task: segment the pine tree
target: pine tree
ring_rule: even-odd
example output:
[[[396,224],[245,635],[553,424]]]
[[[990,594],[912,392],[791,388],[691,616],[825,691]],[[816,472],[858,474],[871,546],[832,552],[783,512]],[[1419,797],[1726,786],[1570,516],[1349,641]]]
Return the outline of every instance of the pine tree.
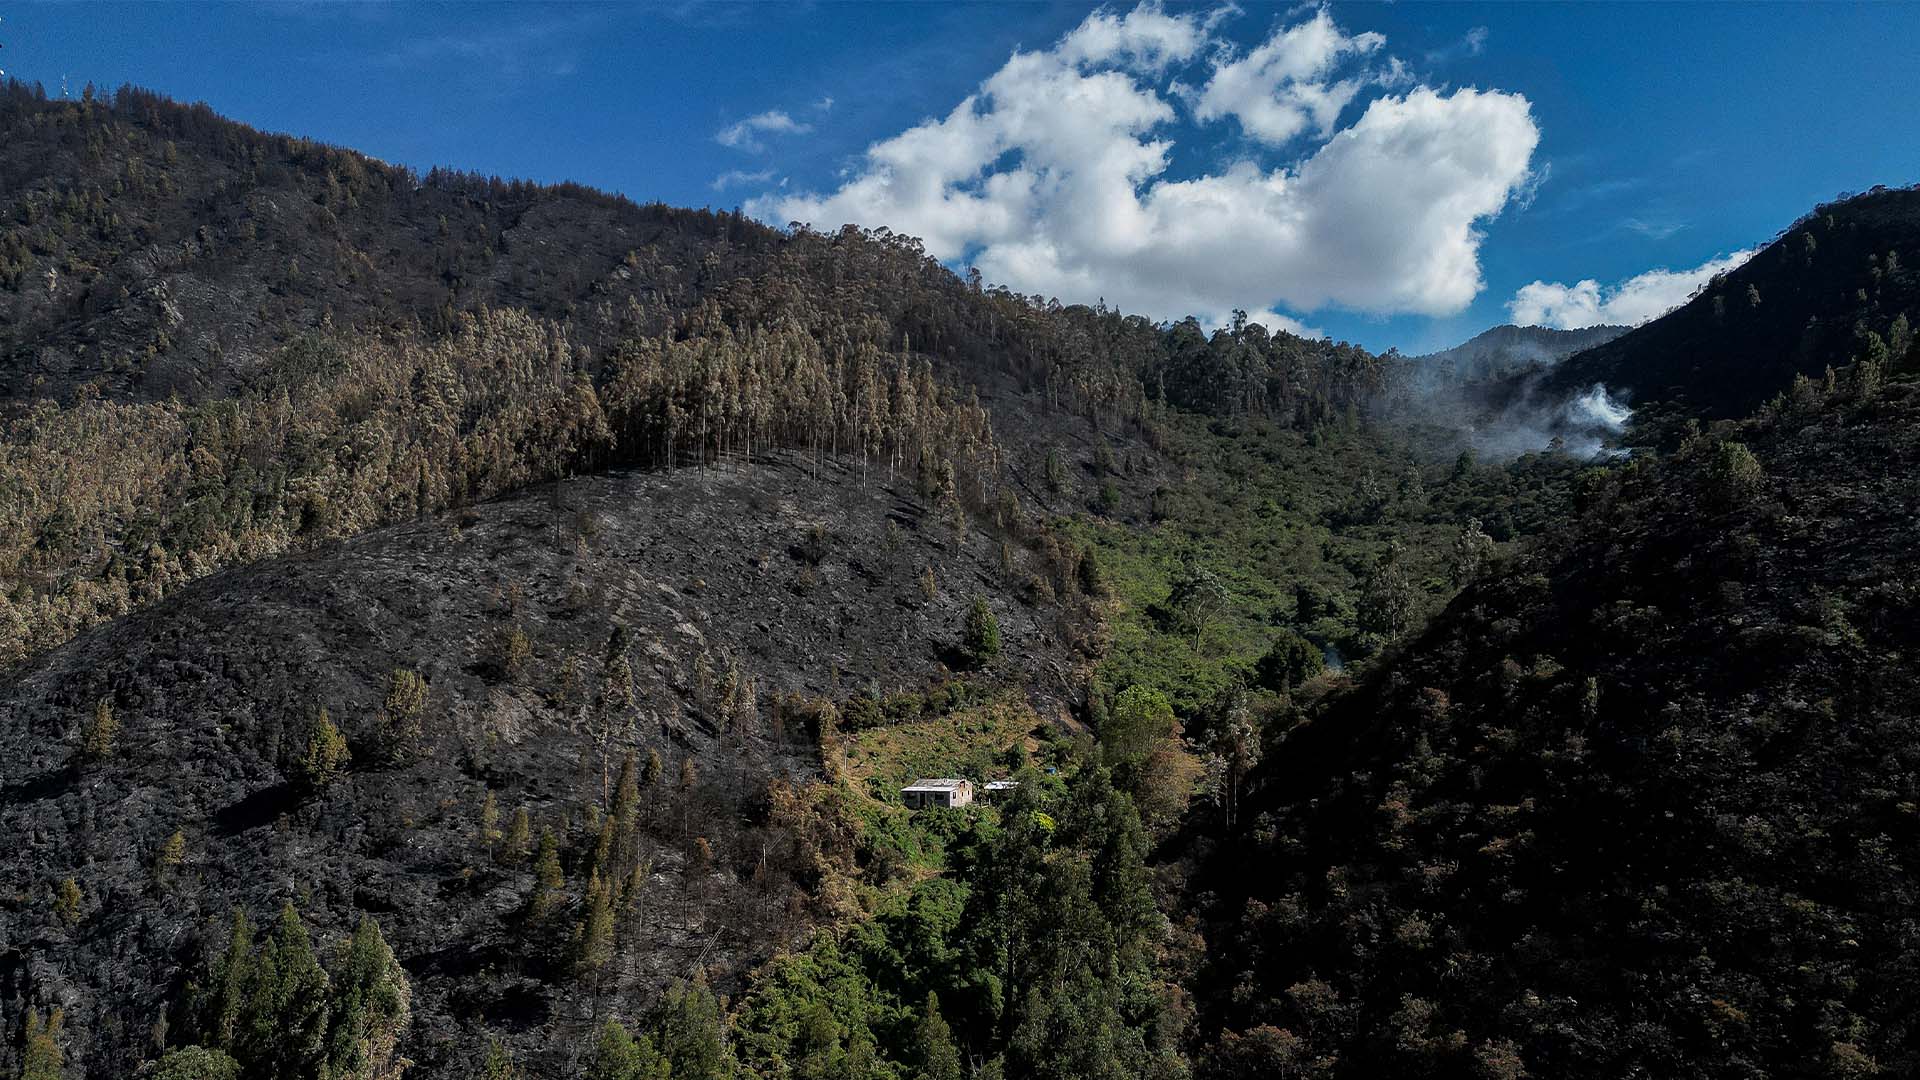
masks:
[[[55,890],[54,910],[61,923],[70,927],[75,925],[81,920],[83,897],[81,889],[73,877],[63,878]]]
[[[292,763],[289,777],[298,791],[305,795],[319,794],[336,779],[351,757],[345,738],[331,720],[327,710],[322,706],[311,720],[300,755]]]
[[[915,1080],[962,1080],[964,1075],[962,1061],[952,1038],[951,1029],[941,1013],[937,995],[929,990],[918,1022],[914,1028],[908,1058],[910,1065],[917,1070],[914,1075]]]
[[[612,882],[604,881],[597,872],[589,878],[586,915],[574,928],[574,956],[576,973],[583,979],[594,979],[612,958],[614,949],[614,932],[615,926]]]
[[[634,687],[630,655],[632,644],[632,632],[624,625],[616,624],[610,635],[604,652],[601,671],[601,701],[603,710],[611,714],[632,706],[634,702]]]
[[[799,1004],[789,1056],[793,1059],[792,1073],[796,1080],[836,1080],[853,1074],[843,1044],[851,1033],[833,1007],[826,1000],[814,997]]]
[[[668,1064],[655,1047],[652,1039],[644,1035],[637,1039],[618,1021],[610,1018],[600,1028],[585,1074],[585,1080],[669,1080]]]
[[[496,639],[494,665],[500,676],[509,682],[518,683],[525,675],[533,655],[532,639],[521,625],[515,622],[501,631]]]
[[[636,909],[639,898],[651,874],[651,859],[643,862],[636,862],[629,874],[622,888],[620,899],[621,906],[631,914]]]
[[[1890,325],[1886,341],[1891,365],[1896,372],[1904,367],[1914,346],[1915,339],[1908,316],[1903,312],[1896,316]]]
[[[497,1037],[492,1037],[489,1042],[480,1073],[480,1080],[521,1080],[522,1075],[509,1052]]]
[[[20,1080],[64,1080],[64,1052],[60,1044],[64,1025],[64,1011],[56,1006],[44,1017],[36,1009],[27,1012],[24,1046],[22,1050]]]
[[[254,963],[254,929],[244,912],[236,908],[231,921],[227,946],[212,966],[205,982],[197,991],[191,1006],[195,1015],[194,1027],[199,1042],[206,1046],[227,1049],[234,1045],[239,1029],[239,1021],[253,977]]]
[[[319,1080],[327,1060],[328,980],[313,952],[310,938],[291,902],[283,906],[273,933],[245,967],[231,1044],[220,1046],[240,1062],[247,1075],[267,1076],[280,1080]]]
[[[1001,637],[997,620],[985,598],[977,594],[973,598],[963,627],[962,652],[973,666],[983,666],[997,657],[1001,649]]]
[[[1081,552],[1077,569],[1078,583],[1082,592],[1089,597],[1100,598],[1106,595],[1108,586],[1103,565],[1095,549],[1090,546]]]
[[[665,994],[657,1023],[658,1047],[668,1063],[672,1080],[730,1080],[734,1074],[734,1062],[725,1038],[725,1024],[721,1006],[701,977],[690,983],[677,984]]]
[[[479,839],[488,852],[489,858],[493,857],[495,847],[502,835],[499,826],[499,812],[495,795],[489,789],[485,794],[479,818]]]
[[[1065,489],[1067,474],[1063,458],[1057,448],[1049,448],[1044,462],[1044,472],[1046,484],[1050,491],[1060,493]]]
[[[398,1055],[399,1044],[411,1020],[411,994],[406,976],[373,919],[363,915],[332,974],[327,1043],[327,1080],[397,1080],[409,1063]]]
[[[538,852],[534,861],[535,887],[528,901],[527,913],[531,920],[538,921],[548,917],[564,900],[564,877],[559,858],[557,838],[551,828],[542,828]]]
[[[184,860],[186,852],[186,839],[182,830],[176,830],[162,844],[155,856],[152,870],[155,882],[164,886],[170,878],[173,870]]]
[[[428,684],[419,673],[407,669],[396,669],[391,673],[382,708],[384,723],[381,735],[381,751],[389,761],[405,760],[416,751],[422,732],[422,718],[428,698]]]
[[[593,809],[595,816],[600,816],[600,823],[596,835],[596,839],[587,868],[590,873],[598,873],[604,870],[610,873],[617,839],[617,831],[615,819],[612,815],[600,815],[596,805]]]
[[[635,755],[630,751],[624,755],[615,786],[611,817],[616,830],[615,860],[623,865],[633,857],[639,822],[640,790],[639,767]]]
[[[507,835],[506,841],[499,854],[499,861],[508,866],[518,866],[527,856],[532,845],[531,818],[528,808],[523,805],[517,808]]]
[[[110,698],[102,697],[97,701],[90,717],[83,726],[81,746],[81,756],[88,761],[99,761],[111,756],[116,746],[120,725]]]
[[[1720,509],[1729,511],[1739,509],[1754,500],[1764,490],[1766,478],[1763,468],[1753,453],[1743,444],[1736,442],[1722,442],[1716,447],[1707,471],[1712,499]]]

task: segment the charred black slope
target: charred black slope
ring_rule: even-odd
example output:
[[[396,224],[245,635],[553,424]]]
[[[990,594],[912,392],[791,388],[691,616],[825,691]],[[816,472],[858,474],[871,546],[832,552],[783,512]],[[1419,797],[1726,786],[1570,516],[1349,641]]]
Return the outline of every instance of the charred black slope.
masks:
[[[778,233],[738,216],[640,205],[576,185],[543,186],[438,170],[422,175],[312,140],[272,135],[132,87],[88,101],[53,100],[15,81],[0,95],[0,336],[0,397],[67,401],[83,385],[94,395],[148,401],[220,397],[260,383],[278,368],[278,350],[303,335],[340,328],[445,332],[458,312],[505,307],[573,324],[576,338],[597,346],[617,332],[655,332],[779,243]]]
[[[1010,373],[1054,403],[1124,417],[1147,395],[1203,409],[1224,392],[1228,404],[1269,414],[1338,413],[1352,397],[1377,389],[1374,358],[1354,347],[1253,330],[1231,335],[1234,370],[1222,372],[1195,324],[1165,330],[1150,320],[965,283],[928,257],[913,238],[849,228],[831,236],[783,233],[738,215],[646,205],[574,184],[543,185],[438,169],[422,174],[314,140],[267,133],[137,87],[80,100],[48,99],[43,90],[10,80],[0,89],[0,308],[0,400],[207,400],[274,383],[291,345],[361,331],[418,342],[457,332],[460,315],[503,309],[552,325],[589,354],[581,366],[592,374],[619,342],[664,332],[692,337],[810,306],[843,322],[844,337],[874,336],[870,318],[894,336],[888,347],[934,357],[958,379]],[[732,287],[741,287],[726,317],[701,307]]]
[[[1615,339],[1631,328],[1623,326],[1597,326],[1568,331],[1537,326],[1498,325],[1451,349],[1408,359],[1415,377],[1424,381],[1473,382],[1499,378],[1537,367],[1550,365],[1568,356]]]
[[[1717,278],[1685,306],[1610,342],[1571,357],[1548,375],[1547,388],[1564,393],[1597,383],[1631,391],[1635,401],[1677,402],[1697,416],[1741,417],[1786,388],[1797,374],[1819,379],[1828,366],[1842,366],[1869,350],[1869,333],[1891,343],[1893,323],[1903,315],[1910,325],[1920,317],[1920,189],[1880,189],[1815,209],[1741,267]]]
[[[0,688],[0,830],[15,838],[0,857],[0,1005],[15,1024],[29,1009],[65,1005],[71,1076],[123,1076],[155,1053],[154,1024],[172,1015],[235,907],[264,922],[283,901],[296,903],[324,945],[341,939],[361,912],[374,913],[413,982],[414,1025],[404,1048],[422,1076],[462,1076],[489,1033],[503,1035],[533,1075],[560,1075],[567,1047],[584,1042],[597,998],[641,1000],[705,967],[724,980],[838,908],[827,879],[859,870],[830,812],[807,805],[820,770],[818,705],[866,692],[920,691],[940,678],[972,596],[991,597],[1007,660],[970,683],[976,696],[1010,683],[1056,702],[1082,661],[1065,642],[1085,618],[1069,605],[1028,606],[1003,600],[1005,578],[1045,568],[1003,564],[998,539],[928,512],[915,494],[860,480],[856,470],[779,457],[748,470],[694,469],[580,479],[447,516],[369,534],[335,549],[221,573],[36,659]],[[576,975],[568,933],[583,917],[589,874],[622,882],[618,951],[594,980]],[[595,852],[624,757],[632,752],[641,772],[637,835]],[[320,786],[304,763],[317,710],[324,707],[352,750],[346,769]],[[565,877],[557,899],[537,880],[532,850],[544,829],[555,833]],[[88,756],[81,733],[103,701],[120,727],[107,752]],[[393,696],[396,668],[426,680],[417,708]],[[71,878],[82,900],[69,917],[48,906],[52,888]],[[517,810],[527,810],[531,834],[513,839]],[[162,854],[178,832],[178,863]]]
[[[1216,860],[1203,1030],[1225,1036],[1210,1056],[1213,1077],[1522,1077],[1913,1075],[1916,1068],[1920,938],[1912,917],[1920,891],[1920,549],[1914,538],[1920,510],[1920,387],[1908,382],[1877,391],[1843,376],[1838,392],[1691,440],[1669,463],[1620,466],[1587,493],[1581,515],[1554,544],[1460,596],[1423,639],[1274,747],[1251,829]]]

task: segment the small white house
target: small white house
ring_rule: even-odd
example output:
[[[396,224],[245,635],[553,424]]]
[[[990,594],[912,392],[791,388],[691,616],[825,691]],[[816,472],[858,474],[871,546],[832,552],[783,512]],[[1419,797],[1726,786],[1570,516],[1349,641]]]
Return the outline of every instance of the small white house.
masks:
[[[921,779],[902,789],[903,804],[908,808],[916,810],[925,807],[961,807],[971,804],[973,797],[973,787],[967,779]]]
[[[989,803],[1008,796],[1020,786],[1017,780],[1002,779],[989,781],[984,785],[983,796]]]

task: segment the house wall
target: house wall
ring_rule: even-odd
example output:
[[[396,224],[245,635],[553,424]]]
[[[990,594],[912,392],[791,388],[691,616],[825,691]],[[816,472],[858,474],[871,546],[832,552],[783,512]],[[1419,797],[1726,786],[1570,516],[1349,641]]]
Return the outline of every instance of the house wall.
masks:
[[[961,807],[969,805],[972,800],[972,790],[963,788],[956,790],[951,789],[935,792],[919,792],[903,791],[902,796],[903,805],[910,809],[918,809],[926,806]]]

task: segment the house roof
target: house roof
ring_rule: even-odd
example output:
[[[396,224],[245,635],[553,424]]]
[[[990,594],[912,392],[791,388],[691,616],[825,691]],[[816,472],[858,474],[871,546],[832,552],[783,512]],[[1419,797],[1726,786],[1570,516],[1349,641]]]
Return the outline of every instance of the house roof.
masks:
[[[937,779],[919,779],[901,790],[905,791],[949,791],[971,786],[968,780],[956,778],[941,778]]]
[[[995,780],[987,782],[986,789],[990,791],[1012,790],[1019,786],[1019,781],[1015,780]]]

